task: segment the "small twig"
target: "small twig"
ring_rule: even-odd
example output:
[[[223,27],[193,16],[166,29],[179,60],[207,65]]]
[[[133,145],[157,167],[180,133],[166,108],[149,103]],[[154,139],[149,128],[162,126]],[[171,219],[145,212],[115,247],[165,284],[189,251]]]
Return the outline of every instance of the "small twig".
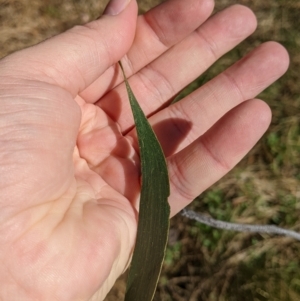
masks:
[[[241,224],[226,222],[214,219],[204,215],[191,210],[184,209],[181,211],[181,215],[197,221],[203,224],[216,228],[230,230],[240,232],[246,232],[263,233],[274,234],[291,237],[295,239],[300,241],[300,233],[291,230],[287,230],[273,225],[257,225]]]

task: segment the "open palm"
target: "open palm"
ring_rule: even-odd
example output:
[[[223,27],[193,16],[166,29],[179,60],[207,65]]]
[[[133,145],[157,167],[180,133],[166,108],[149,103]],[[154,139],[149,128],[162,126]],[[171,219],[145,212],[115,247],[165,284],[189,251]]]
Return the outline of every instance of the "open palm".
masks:
[[[260,46],[230,68],[178,103],[168,106],[173,97],[190,82],[202,73],[220,57],[253,32],[256,26],[255,18],[250,10],[241,6],[233,6],[207,20],[213,8],[212,0],[170,0],[137,18],[137,3],[132,0],[123,12],[116,16],[107,15],[85,26],[76,27],[45,42],[7,57],[0,62],[0,101],[1,107],[0,130],[0,167],[1,171],[0,190],[0,245],[0,299],[14,301],[40,300],[47,301],[102,300],[118,277],[128,266],[135,241],[140,184],[138,148],[129,103],[117,62],[121,58],[132,89],[153,126],[166,154],[171,184],[170,204],[173,216],[198,195],[228,172],[252,147],[268,127],[270,120],[270,110],[264,102],[253,98],[285,72],[289,58],[281,45],[271,42]]]

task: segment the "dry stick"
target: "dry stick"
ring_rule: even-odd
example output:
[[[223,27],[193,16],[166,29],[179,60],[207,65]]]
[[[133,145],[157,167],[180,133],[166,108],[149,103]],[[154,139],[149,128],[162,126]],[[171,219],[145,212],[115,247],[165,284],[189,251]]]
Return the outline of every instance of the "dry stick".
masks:
[[[204,215],[191,210],[184,209],[183,209],[180,214],[191,219],[215,228],[230,230],[240,232],[245,232],[264,233],[281,235],[291,237],[295,239],[300,241],[300,233],[291,230],[287,230],[276,226],[270,225],[257,225],[241,224],[226,222],[214,219]]]

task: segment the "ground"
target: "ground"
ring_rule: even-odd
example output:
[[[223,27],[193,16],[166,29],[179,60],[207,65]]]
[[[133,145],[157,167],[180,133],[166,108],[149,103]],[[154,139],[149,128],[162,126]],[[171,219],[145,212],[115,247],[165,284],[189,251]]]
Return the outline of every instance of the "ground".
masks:
[[[272,124],[269,130],[247,157],[228,175],[196,199],[190,207],[195,210],[226,221],[250,223],[273,224],[300,232],[300,93],[300,56],[299,52],[300,42],[300,2],[296,0],[216,0],[216,11],[235,3],[247,5],[255,11],[258,19],[258,29],[255,34],[225,56],[182,93],[182,97],[231,64],[254,47],[267,40],[275,40],[282,43],[289,51],[291,58],[290,69],[284,77],[260,95],[270,105],[273,112]],[[266,235],[238,233],[213,229],[182,217],[179,215],[172,219],[169,243],[163,270],[154,300],[171,301],[239,301],[295,301],[300,300],[300,243],[290,238]],[[91,0],[0,0],[0,57],[38,42],[65,30],[77,24],[81,24],[98,17],[108,1]],[[125,275],[116,284],[106,301],[122,301],[125,289]],[[140,13],[161,2],[160,0],[139,0]]]

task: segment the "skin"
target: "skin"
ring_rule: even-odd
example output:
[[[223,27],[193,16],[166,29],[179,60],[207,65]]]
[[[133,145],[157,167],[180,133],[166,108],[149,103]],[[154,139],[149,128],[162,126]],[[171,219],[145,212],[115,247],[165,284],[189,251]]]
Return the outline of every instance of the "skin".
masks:
[[[106,15],[84,26],[79,26],[35,46],[10,55],[0,61],[0,168],[1,172],[0,191],[0,263],[0,301],[35,300],[52,301],[103,300],[117,278],[128,266],[133,248],[137,229],[137,212],[140,187],[139,158],[132,116],[124,84],[117,62],[122,61],[132,89],[154,128],[166,154],[171,183],[171,195],[169,199],[173,215],[187,205],[198,195],[222,177],[242,159],[268,128],[271,117],[270,109],[264,102],[254,97],[285,73],[288,67],[288,54],[282,46],[274,42],[268,42],[255,49],[227,70],[181,101],[171,106],[166,106],[180,90],[203,72],[221,56],[237,45],[255,30],[256,18],[248,8],[236,5],[210,17],[213,7],[213,0],[184,0],[170,0],[137,18],[137,3],[131,0],[123,12],[114,16]]]

